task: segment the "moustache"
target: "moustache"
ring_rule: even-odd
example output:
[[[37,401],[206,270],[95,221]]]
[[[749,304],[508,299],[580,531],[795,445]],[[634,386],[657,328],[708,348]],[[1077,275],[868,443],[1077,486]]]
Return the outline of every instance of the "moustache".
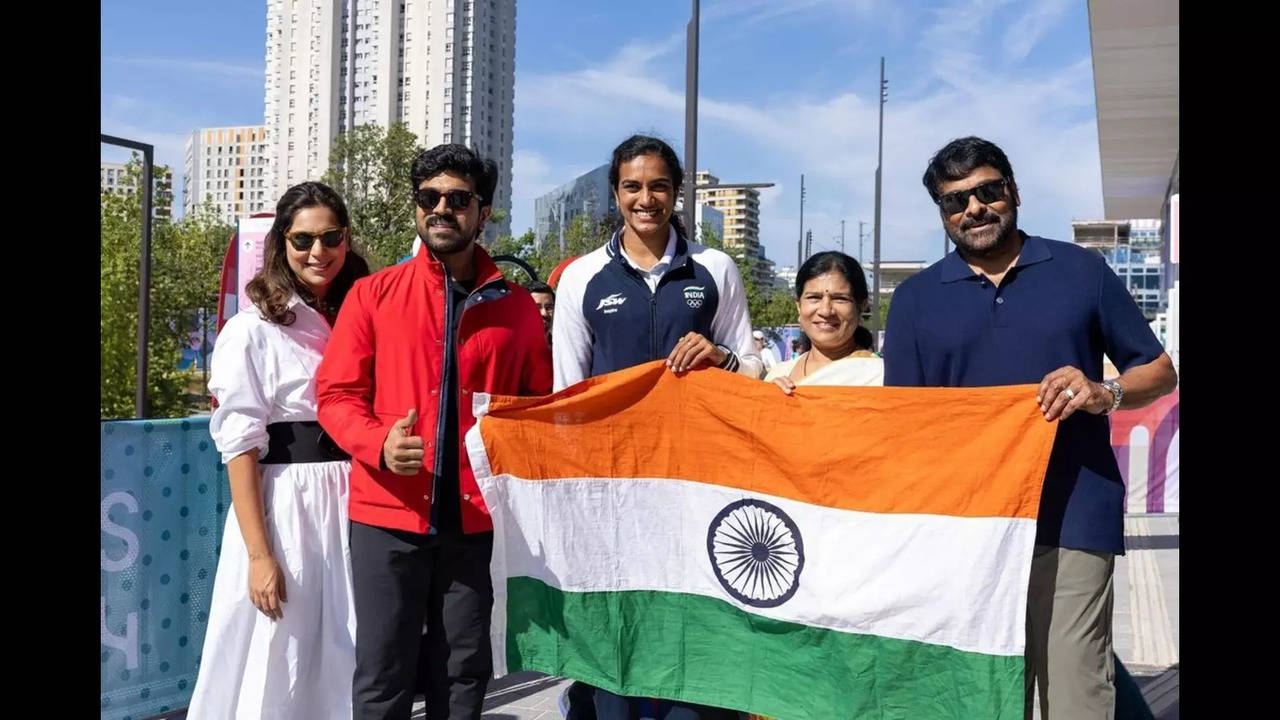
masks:
[[[448,215],[440,215],[434,214],[426,217],[426,225],[429,227],[436,225],[445,225],[455,230],[460,230],[457,220],[453,217]]]
[[[959,230],[967,230],[979,225],[985,224],[989,222],[999,223],[1000,217],[995,213],[988,210],[978,217],[973,218],[967,217],[962,220],[959,226]]]

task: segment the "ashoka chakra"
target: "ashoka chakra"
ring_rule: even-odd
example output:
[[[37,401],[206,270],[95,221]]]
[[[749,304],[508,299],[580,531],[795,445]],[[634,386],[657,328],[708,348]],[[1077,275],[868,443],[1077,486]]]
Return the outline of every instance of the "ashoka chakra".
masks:
[[[797,527],[790,517],[778,507],[760,500],[747,499],[732,503],[720,511],[710,525],[707,541],[707,548],[713,569],[722,586],[734,598],[747,605],[765,608],[778,606],[790,599],[796,591],[804,561],[803,542]]]

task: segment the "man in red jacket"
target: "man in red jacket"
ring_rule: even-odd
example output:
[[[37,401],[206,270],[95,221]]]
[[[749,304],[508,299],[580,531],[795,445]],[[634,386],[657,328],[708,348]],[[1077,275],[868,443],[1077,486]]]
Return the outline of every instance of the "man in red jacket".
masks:
[[[427,716],[433,718],[479,718],[492,663],[489,636],[492,590],[489,569],[493,527],[462,443],[473,423],[472,393],[533,395],[551,392],[551,361],[537,307],[526,290],[505,281],[487,253],[475,242],[488,218],[497,176],[495,164],[454,143],[422,152],[412,170],[417,229],[424,246],[411,260],[358,281],[345,299],[316,377],[320,424],[352,458],[350,489],[350,549],[357,625],[353,709],[356,720],[410,717],[424,618],[426,625]]]

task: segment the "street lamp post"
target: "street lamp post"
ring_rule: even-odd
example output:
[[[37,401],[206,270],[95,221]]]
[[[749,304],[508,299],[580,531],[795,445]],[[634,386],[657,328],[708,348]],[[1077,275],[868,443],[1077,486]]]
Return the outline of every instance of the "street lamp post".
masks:
[[[800,199],[800,233],[798,242],[796,271],[798,272],[804,258],[804,229],[803,216],[805,195],[804,178],[803,173],[801,176]]]
[[[883,111],[887,96],[887,82],[884,76],[884,56],[880,60],[880,85],[878,158],[875,176],[875,208],[873,252],[873,303],[871,319],[873,342],[877,350],[879,345],[881,272],[880,273],[881,253],[881,199],[883,132]]]
[[[697,162],[697,114],[698,92],[698,48],[700,11],[699,0],[692,0],[691,18],[687,27],[686,94],[685,139],[685,178],[683,192],[683,201],[686,219],[686,228],[688,233],[695,233],[697,225],[695,214]]]

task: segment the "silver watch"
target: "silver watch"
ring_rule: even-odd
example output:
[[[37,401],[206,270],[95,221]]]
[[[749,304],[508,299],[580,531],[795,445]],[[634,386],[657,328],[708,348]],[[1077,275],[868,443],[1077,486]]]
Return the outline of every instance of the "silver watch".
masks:
[[[1124,393],[1124,389],[1116,380],[1110,379],[1100,383],[1103,387],[1110,391],[1113,395],[1113,401],[1110,408],[1102,414],[1109,415],[1116,411],[1120,407]]]

